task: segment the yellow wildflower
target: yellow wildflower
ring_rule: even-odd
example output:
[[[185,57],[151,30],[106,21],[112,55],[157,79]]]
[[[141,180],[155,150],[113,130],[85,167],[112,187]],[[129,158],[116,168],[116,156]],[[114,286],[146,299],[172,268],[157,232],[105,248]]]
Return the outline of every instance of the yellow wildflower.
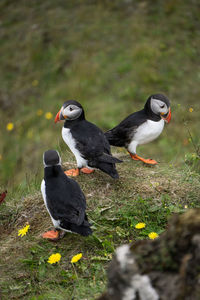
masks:
[[[152,239],[156,239],[158,236],[159,235],[155,232],[152,232],[148,234],[149,238]]]
[[[46,112],[48,113],[45,113],[45,118],[48,120],[52,118],[53,116],[54,115],[50,112]]]
[[[18,236],[21,236],[22,237],[27,234],[28,230],[29,230],[30,226],[28,223],[24,228],[18,230]]]
[[[185,205],[184,208],[187,209],[188,207],[188,205]]]
[[[36,87],[38,85],[39,81],[37,80],[33,80],[32,82],[32,86]]]
[[[193,113],[191,112],[193,112],[193,108],[191,106],[189,109],[189,112]]]
[[[82,253],[80,253],[72,257],[71,262],[71,263],[75,263],[79,261],[82,257]]]
[[[2,160],[2,155],[0,153],[0,160]]]
[[[43,114],[43,110],[42,109],[38,109],[37,112],[37,116],[41,116]]]
[[[53,264],[59,262],[61,258],[61,254],[59,253],[55,253],[57,254],[53,254],[49,257],[48,262],[48,263]]]
[[[12,131],[14,127],[14,124],[10,122],[11,123],[8,123],[6,128],[7,128],[8,131]]]
[[[145,228],[146,224],[144,223],[139,223],[135,225],[136,230],[137,229],[140,229]]]

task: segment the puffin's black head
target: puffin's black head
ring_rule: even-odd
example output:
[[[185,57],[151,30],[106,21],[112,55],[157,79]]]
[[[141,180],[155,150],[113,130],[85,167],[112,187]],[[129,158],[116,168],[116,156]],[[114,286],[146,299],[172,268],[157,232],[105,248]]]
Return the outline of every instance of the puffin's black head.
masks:
[[[148,98],[144,108],[147,114],[150,115],[156,115],[159,119],[161,118],[165,120],[165,122],[169,123],[171,119],[171,113],[170,102],[168,98],[165,95],[161,94],[153,94]]]
[[[43,156],[43,160],[44,166],[49,166],[60,165],[61,163],[61,159],[59,154],[58,151],[54,150],[46,150],[48,151],[44,152]]]
[[[71,121],[69,120],[74,120],[79,118],[84,119],[84,112],[83,108],[80,103],[74,100],[69,100],[65,102],[64,103],[60,110],[57,114],[55,118],[55,123],[59,122],[57,121],[66,120],[64,119]]]

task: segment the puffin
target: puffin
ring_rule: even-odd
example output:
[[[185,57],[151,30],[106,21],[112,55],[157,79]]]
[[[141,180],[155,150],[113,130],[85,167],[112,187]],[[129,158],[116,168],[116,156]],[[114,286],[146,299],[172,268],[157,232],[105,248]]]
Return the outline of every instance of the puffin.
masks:
[[[141,161],[146,164],[154,165],[157,164],[157,161],[150,159],[146,159],[141,157],[137,155],[136,150],[137,146],[148,143],[154,140],[162,133],[164,126],[165,122],[169,123],[171,119],[171,114],[170,101],[165,95],[161,94],[154,94],[149,96],[143,109],[139,111],[133,113],[127,117],[116,126],[112,129],[104,133],[111,146],[125,147],[133,160]]]
[[[55,118],[55,123],[62,120],[65,120],[64,125],[62,129],[62,135],[63,139],[70,149],[75,156],[77,163],[77,168],[66,171],[65,174],[69,176],[78,176],[80,173],[80,171],[86,174],[89,174],[93,172],[95,168],[99,169],[109,175],[115,179],[120,178],[116,169],[115,163],[121,163],[122,161],[116,158],[111,155],[110,145],[105,136],[102,130],[100,129],[94,124],[86,120],[84,110],[80,103],[74,100],[67,100],[62,106]]]
[[[86,213],[86,199],[78,183],[74,180],[66,175],[63,170],[61,166],[61,158],[57,150],[48,150],[43,154],[44,174],[44,178],[41,184],[41,190],[44,202],[47,210],[51,218],[52,222],[54,226],[54,230],[49,231],[44,233],[42,237],[53,241],[57,241],[59,239],[64,236],[65,232],[70,232],[79,234],[83,236],[87,236],[92,234],[91,225],[88,221]]]

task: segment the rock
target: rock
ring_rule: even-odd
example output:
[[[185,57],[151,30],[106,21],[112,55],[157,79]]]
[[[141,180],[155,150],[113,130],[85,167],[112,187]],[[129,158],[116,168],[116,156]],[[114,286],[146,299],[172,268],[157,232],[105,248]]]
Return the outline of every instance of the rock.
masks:
[[[174,215],[170,221],[167,231],[161,235],[157,240],[148,240],[138,241],[130,245],[123,245],[117,249],[108,271],[108,288],[106,293],[99,298],[99,300],[178,300],[200,300],[200,209],[192,209],[181,215]]]

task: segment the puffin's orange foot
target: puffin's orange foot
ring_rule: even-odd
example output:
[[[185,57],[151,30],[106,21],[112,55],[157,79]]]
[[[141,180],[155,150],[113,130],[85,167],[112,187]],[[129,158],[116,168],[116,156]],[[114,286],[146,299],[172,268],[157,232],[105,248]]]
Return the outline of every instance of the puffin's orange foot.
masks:
[[[157,161],[156,161],[152,159],[145,159],[141,157],[136,154],[132,154],[129,152],[130,155],[133,160],[139,160],[147,164],[149,164],[153,165],[157,164]]]
[[[140,160],[135,156],[137,155],[134,155],[129,152],[130,155],[132,159],[138,161],[136,160]]]
[[[71,169],[64,172],[67,176],[73,176],[74,177],[79,175],[79,169]]]
[[[85,174],[89,174],[94,172],[94,170],[93,169],[85,168],[81,168],[81,172],[83,172]]]
[[[142,159],[144,160],[140,160],[147,164],[149,164],[153,165],[158,164],[158,162],[152,159]]]
[[[43,238],[48,239],[54,241],[58,240],[59,238],[59,231],[51,230],[52,231],[45,232],[42,236]]]

